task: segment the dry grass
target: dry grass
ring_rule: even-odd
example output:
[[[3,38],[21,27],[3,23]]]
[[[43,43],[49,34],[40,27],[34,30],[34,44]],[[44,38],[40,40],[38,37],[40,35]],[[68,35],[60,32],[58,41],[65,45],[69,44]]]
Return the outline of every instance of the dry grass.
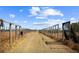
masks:
[[[1,43],[0,41],[1,45],[1,47],[0,51],[3,52],[7,50],[8,48],[9,50],[9,31],[2,31],[4,32],[0,32]],[[12,35],[12,39],[14,43],[15,40],[15,32],[13,30]]]
[[[64,45],[58,43],[60,42],[56,41],[58,40],[52,39],[40,33],[36,32],[32,32],[28,33],[23,37],[19,40],[20,39],[16,40],[15,39],[15,32],[12,32],[13,36],[12,34],[12,39],[14,39],[14,44],[13,42],[12,49],[11,47],[8,51],[9,45],[9,34],[8,36],[9,32],[2,32],[4,33],[0,34],[2,38],[3,39],[1,43],[2,43],[2,47],[1,47],[3,51],[1,52],[20,52],[18,53],[22,52],[26,53],[24,52],[40,52],[38,53],[43,52],[74,52],[74,51]],[[56,44],[51,44],[49,45],[45,44],[45,41],[49,42],[53,42]],[[60,37],[60,36],[59,35],[59,37]]]
[[[14,45],[16,46],[14,47],[10,50],[6,52],[19,53],[27,53],[25,52],[32,53],[48,53],[51,52],[49,53],[55,52],[59,53],[60,52],[64,52],[62,53],[69,52],[76,52],[74,51],[68,47],[58,42],[56,42],[56,40],[50,38],[40,33],[36,32],[31,32],[27,34],[22,38],[22,39],[17,42],[18,43]],[[54,42],[54,44],[48,44],[50,45],[45,44],[45,41],[50,42]]]

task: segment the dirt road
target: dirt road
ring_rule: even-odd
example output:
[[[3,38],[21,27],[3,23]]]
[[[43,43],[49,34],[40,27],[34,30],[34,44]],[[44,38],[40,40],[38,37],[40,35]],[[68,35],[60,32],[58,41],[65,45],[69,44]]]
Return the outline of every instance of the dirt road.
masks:
[[[6,52],[13,52],[18,53],[16,52],[21,53],[27,53],[25,52],[34,53],[50,53],[55,52],[53,53],[58,52],[65,52],[63,53],[68,52],[76,52],[74,51],[68,47],[64,45],[60,42],[57,42],[57,41],[46,36],[38,32],[31,32],[29,33],[28,33],[16,44],[15,45],[13,48]]]

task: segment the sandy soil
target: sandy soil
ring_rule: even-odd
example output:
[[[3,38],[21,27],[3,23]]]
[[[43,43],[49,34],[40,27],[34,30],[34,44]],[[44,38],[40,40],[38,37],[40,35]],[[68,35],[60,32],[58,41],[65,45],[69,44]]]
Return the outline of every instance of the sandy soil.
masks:
[[[25,52],[32,53],[50,53],[55,52],[53,53],[57,52],[59,53],[60,52],[65,53],[66,52],[70,52],[68,53],[73,52],[77,52],[64,45],[60,42],[56,41],[55,40],[48,37],[38,32],[31,32],[26,34],[25,35],[22,39],[18,40],[18,42],[14,45],[13,46],[9,51],[5,51],[7,52],[20,53],[27,53]]]

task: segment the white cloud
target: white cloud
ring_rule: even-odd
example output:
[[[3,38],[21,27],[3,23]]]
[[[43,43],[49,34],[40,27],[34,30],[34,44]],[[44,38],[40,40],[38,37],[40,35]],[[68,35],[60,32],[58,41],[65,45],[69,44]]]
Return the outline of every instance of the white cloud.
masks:
[[[36,19],[45,19],[47,17],[41,16],[37,16]]]
[[[71,18],[70,20],[72,21],[77,19],[73,17],[72,17]]]
[[[32,24],[35,25],[39,26],[39,25],[48,27],[51,26],[58,24],[59,24],[60,28],[62,28],[62,23],[67,22],[65,20],[61,19],[48,19],[48,21],[46,22],[36,22]]]
[[[16,21],[15,19],[14,23],[18,23],[17,19]]]
[[[46,26],[44,25],[49,26],[49,23],[47,22],[36,22],[32,24],[35,25],[39,25]]]
[[[48,7],[47,7],[43,6],[45,7],[40,8],[44,10],[50,8]]]
[[[40,26],[38,25],[48,27],[58,24],[59,24],[59,26],[62,30],[62,23],[69,21],[71,21],[71,23],[74,23],[79,21],[79,20],[74,17],[72,17],[68,20],[65,19],[67,18],[57,19],[48,19],[48,21],[42,22],[36,22],[32,24],[35,25]]]
[[[60,19],[48,19],[48,21],[49,23],[55,25],[53,24],[58,24],[64,21]]]
[[[21,9],[20,8],[19,12],[23,12],[25,10]]]
[[[38,7],[32,7],[32,9],[30,9],[30,12],[32,16],[38,15],[38,12],[40,12],[40,8]]]
[[[24,23],[27,23],[27,21],[24,21]]]
[[[14,14],[9,14],[10,19],[11,18],[15,18],[16,15]]]
[[[49,16],[64,16],[64,14],[60,11],[52,8],[46,7],[32,7],[32,9],[30,9],[31,16],[34,16],[38,19],[43,19],[48,17]]]
[[[57,19],[48,19],[48,21],[46,22],[36,22],[32,24],[37,25],[47,25],[51,26],[56,24],[60,24],[64,22],[65,22],[65,20]]]
[[[58,16],[56,15],[60,16],[64,16],[63,13],[62,13],[59,11],[55,9],[51,9],[49,8],[45,10],[42,12],[43,15],[48,16],[52,15],[53,16]]]
[[[71,17],[70,19],[71,23],[79,22],[77,21],[79,20],[74,17]]]

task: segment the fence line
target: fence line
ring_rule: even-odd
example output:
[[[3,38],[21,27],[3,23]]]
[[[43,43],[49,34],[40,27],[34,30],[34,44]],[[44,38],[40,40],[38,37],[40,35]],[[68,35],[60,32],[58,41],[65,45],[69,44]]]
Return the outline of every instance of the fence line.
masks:
[[[79,53],[79,20],[72,20],[74,21],[70,21],[62,23],[62,27],[61,30],[59,24],[57,24],[47,28],[45,28],[39,31],[39,32],[52,38],[52,39],[59,40],[63,43],[67,45],[71,48],[78,51]],[[63,24],[64,24],[64,25],[63,26]]]
[[[4,52],[4,51],[8,46],[7,47],[3,47],[6,46],[6,44],[5,44],[7,42],[7,45],[9,45],[9,47],[12,47],[13,42],[17,39],[19,39],[22,36],[20,35],[21,29],[23,28],[20,26],[13,23],[7,22],[7,21],[5,21],[3,19],[0,19],[0,46],[1,48],[0,48],[0,52]],[[14,25],[14,28],[13,28]],[[5,42],[4,42],[5,41]]]
[[[39,31],[40,32],[50,37],[55,39],[59,39],[60,30],[59,25],[59,24],[57,24],[50,27],[46,28],[45,28]]]

